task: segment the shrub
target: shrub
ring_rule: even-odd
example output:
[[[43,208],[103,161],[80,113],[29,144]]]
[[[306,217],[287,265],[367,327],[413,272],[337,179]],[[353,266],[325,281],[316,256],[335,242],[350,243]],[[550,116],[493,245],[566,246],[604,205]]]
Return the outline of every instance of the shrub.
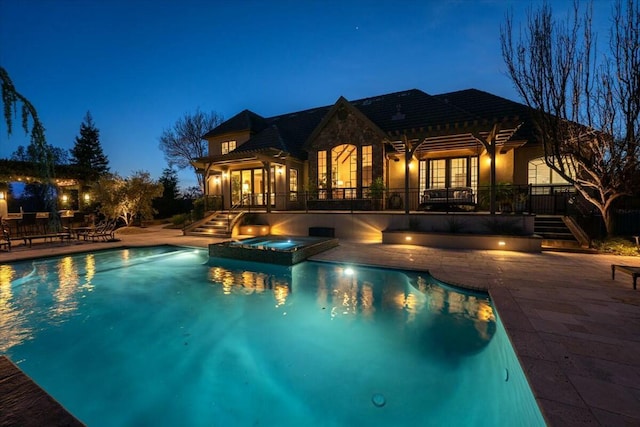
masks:
[[[185,224],[188,220],[189,216],[189,214],[176,214],[171,217],[170,222],[175,226],[181,226]]]
[[[640,249],[635,243],[623,238],[618,237],[614,238],[610,238],[603,241],[594,241],[594,247],[600,252],[618,255],[631,256],[640,256]]]

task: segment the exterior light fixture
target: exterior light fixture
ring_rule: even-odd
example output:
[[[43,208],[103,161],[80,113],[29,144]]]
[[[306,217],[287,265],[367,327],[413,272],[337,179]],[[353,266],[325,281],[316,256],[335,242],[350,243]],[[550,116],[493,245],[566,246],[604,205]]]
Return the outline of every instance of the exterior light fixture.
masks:
[[[283,173],[283,167],[278,167],[277,169],[277,173],[280,175],[284,174]]]
[[[412,237],[410,236],[406,236],[405,239],[407,241],[412,241]]]
[[[68,197],[65,193],[63,196],[62,194],[62,201],[63,203],[67,203],[68,201]]]
[[[499,246],[504,247],[506,244],[506,242],[504,241],[499,241],[498,244]]]
[[[4,200],[5,199],[5,195],[4,191],[0,191],[0,200]]]
[[[90,200],[90,195],[89,193],[85,193],[84,196],[84,200],[85,202],[89,202]]]
[[[216,175],[214,178],[214,182],[217,184],[221,183],[220,182],[220,176]]]

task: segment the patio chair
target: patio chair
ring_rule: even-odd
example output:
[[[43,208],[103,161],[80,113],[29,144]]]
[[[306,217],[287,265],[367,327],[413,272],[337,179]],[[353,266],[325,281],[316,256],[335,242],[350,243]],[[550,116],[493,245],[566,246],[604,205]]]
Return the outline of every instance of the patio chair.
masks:
[[[11,240],[8,223],[0,217],[0,249],[4,248],[4,249],[11,252]]]
[[[84,235],[85,240],[90,237],[92,241],[100,240],[107,241],[115,239],[115,232],[117,224],[116,221],[106,221],[99,224],[95,229],[91,230]]]

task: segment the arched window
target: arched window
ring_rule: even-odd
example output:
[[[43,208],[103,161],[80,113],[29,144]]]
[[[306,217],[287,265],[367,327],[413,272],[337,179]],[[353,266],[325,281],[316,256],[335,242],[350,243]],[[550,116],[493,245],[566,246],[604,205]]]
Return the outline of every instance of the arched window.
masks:
[[[567,185],[571,184],[547,165],[544,158],[540,157],[529,161],[528,166],[528,183],[534,185],[550,185],[554,184],[559,185]]]
[[[347,144],[343,144],[335,147],[331,150],[332,187],[334,190],[334,198],[352,198],[356,196],[357,178],[357,151],[355,145]]]

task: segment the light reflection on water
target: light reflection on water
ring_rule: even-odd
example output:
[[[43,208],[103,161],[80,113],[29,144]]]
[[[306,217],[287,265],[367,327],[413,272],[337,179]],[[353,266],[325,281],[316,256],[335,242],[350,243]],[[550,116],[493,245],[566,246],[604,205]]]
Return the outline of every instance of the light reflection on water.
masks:
[[[244,294],[265,294],[273,298],[275,309],[285,309],[293,294],[303,298],[313,298],[317,307],[330,313],[331,319],[354,317],[365,319],[402,315],[402,322],[408,324],[421,321],[430,328],[429,336],[431,340],[441,338],[437,345],[446,352],[451,351],[471,353],[483,347],[495,333],[495,314],[486,296],[466,293],[442,285],[426,274],[352,267],[332,264],[306,263],[290,267],[275,266],[229,260],[226,262],[210,262],[207,274],[211,284],[221,289],[223,295]],[[45,262],[21,265],[18,272],[10,265],[0,265],[0,351],[5,352],[33,336],[26,319],[31,307],[37,304],[38,299],[51,300],[49,308],[40,314],[56,324],[63,322],[77,310],[79,298],[94,290],[93,280],[96,274],[96,254],[87,254],[83,256],[68,256]],[[451,328],[452,323],[466,337],[473,335],[472,339],[452,340],[449,333],[436,331],[439,327]],[[123,267],[133,262],[130,250],[121,250],[120,259]],[[463,340],[465,348],[460,348]]]
[[[274,307],[291,310],[304,298],[314,298],[316,308],[330,312],[331,319],[386,319],[392,317],[406,326],[419,321],[418,331],[422,334],[414,337],[412,343],[430,352],[434,351],[449,362],[455,363],[462,357],[476,353],[486,346],[496,332],[495,314],[486,294],[464,292],[441,283],[425,273],[399,271],[308,262],[289,267],[275,266],[258,263],[210,260],[209,279],[213,286],[220,287],[224,295],[260,293],[272,295],[276,303]]]

